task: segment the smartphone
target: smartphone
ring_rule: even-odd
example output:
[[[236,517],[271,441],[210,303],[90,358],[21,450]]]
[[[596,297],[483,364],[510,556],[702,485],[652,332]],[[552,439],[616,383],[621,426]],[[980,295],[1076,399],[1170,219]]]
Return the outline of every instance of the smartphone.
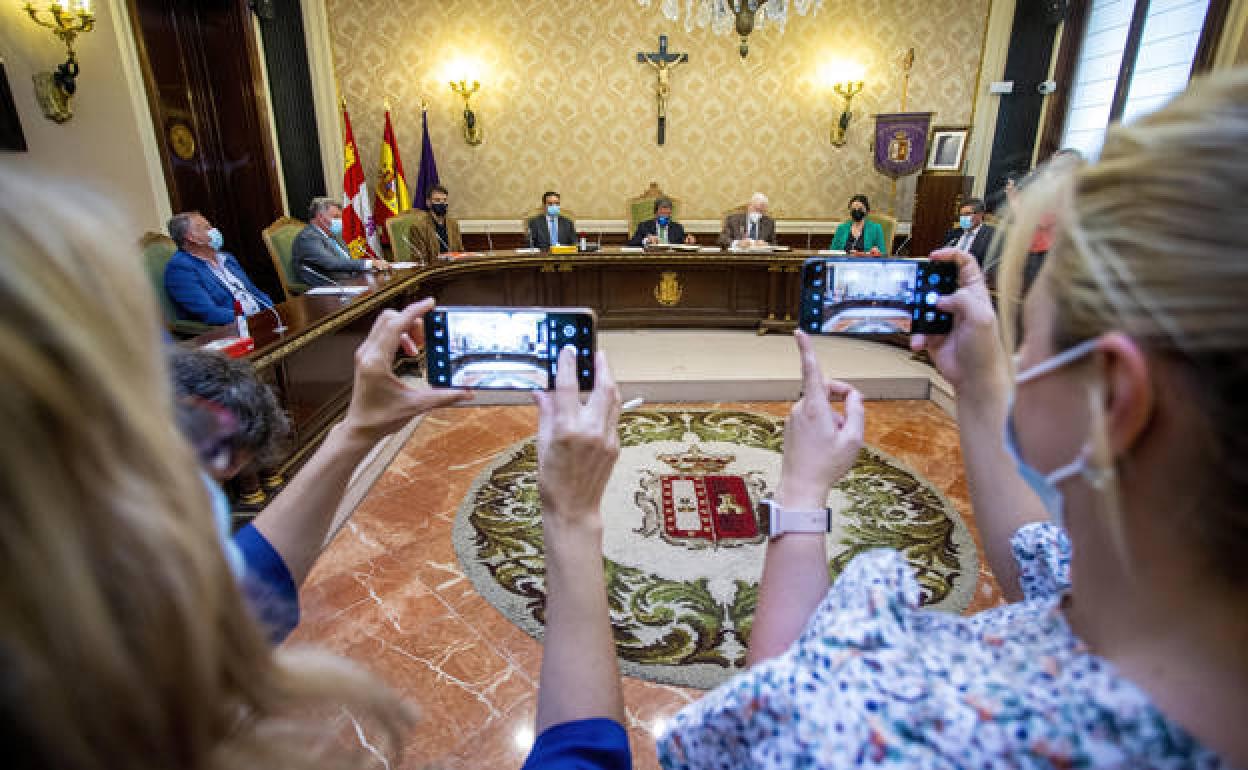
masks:
[[[946,334],[952,330],[952,315],[936,308],[935,304],[940,295],[953,293],[957,288],[957,266],[954,262],[923,259],[836,258],[811,258],[804,263],[800,317],[801,328],[809,333],[822,334],[875,335],[902,333]]]
[[[425,347],[428,382],[433,387],[500,390],[551,390],[554,386],[559,352],[566,345],[575,345],[578,384],[581,391],[592,391],[594,382],[593,358],[596,347],[596,317],[591,309],[579,308],[437,307],[425,317]]]

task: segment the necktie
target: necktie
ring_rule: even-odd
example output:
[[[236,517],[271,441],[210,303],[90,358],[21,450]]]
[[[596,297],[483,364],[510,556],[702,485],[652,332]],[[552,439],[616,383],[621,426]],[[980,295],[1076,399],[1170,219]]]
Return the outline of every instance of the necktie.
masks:
[[[660,243],[668,243],[668,230],[667,226],[658,226],[658,239]]]
[[[757,222],[754,220],[750,220],[749,226],[748,237],[751,240],[757,240]]]
[[[558,235],[557,218],[548,218],[549,229],[550,233],[550,246],[558,245]]]
[[[961,251],[968,251],[972,240],[972,231],[964,231],[958,243],[956,248]]]

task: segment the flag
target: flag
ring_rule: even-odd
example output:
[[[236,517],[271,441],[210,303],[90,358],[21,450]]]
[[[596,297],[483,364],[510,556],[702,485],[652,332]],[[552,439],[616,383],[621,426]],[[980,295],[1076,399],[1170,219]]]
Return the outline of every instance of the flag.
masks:
[[[385,113],[383,140],[381,147],[376,196],[374,203],[376,229],[383,244],[389,244],[389,239],[385,225],[390,218],[411,208],[411,201],[401,160],[391,121],[388,104]]]
[[[427,112],[422,108],[422,145],[420,162],[416,187],[414,205],[419,208],[427,210],[428,206],[427,202],[433,187],[439,183],[439,178],[428,129],[427,120]]]
[[[354,138],[349,116],[344,101],[343,112],[345,129],[344,146],[344,174],[343,183],[344,197],[342,219],[342,239],[347,245],[352,257],[359,259],[377,259],[382,252],[370,206],[368,187]]]

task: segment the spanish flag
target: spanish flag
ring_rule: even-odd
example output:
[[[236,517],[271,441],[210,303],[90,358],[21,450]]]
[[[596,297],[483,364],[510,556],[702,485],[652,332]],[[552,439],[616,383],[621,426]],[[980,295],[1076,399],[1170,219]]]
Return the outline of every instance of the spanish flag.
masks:
[[[352,257],[359,259],[377,259],[382,251],[370,205],[368,186],[355,142],[349,117],[344,98],[342,106],[345,130],[344,145],[344,176],[343,181],[344,199],[342,217],[342,239],[347,245]]]
[[[390,218],[411,208],[411,202],[406,183],[406,179],[392,126],[388,104],[386,104],[383,142],[381,146],[376,193],[374,204],[376,228],[379,232],[383,244],[388,244],[389,240],[385,225]]]

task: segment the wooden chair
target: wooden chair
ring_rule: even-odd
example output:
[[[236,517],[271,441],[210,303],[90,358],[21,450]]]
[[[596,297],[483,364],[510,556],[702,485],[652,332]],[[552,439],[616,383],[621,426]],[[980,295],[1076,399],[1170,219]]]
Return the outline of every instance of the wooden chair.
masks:
[[[873,211],[869,213],[867,219],[877,223],[881,226],[883,233],[884,252],[887,255],[892,253],[892,246],[895,235],[897,229],[898,221],[895,217]]]
[[[654,218],[654,201],[659,198],[666,198],[672,201],[672,219],[679,221],[680,201],[664,193],[656,182],[652,181],[647,190],[640,195],[629,199],[627,205],[627,214],[629,225],[628,231],[630,236],[641,222]]]
[[[262,231],[262,238],[269,253],[287,299],[307,291],[310,287],[301,281],[294,268],[292,250],[293,240],[305,227],[307,223],[291,217],[282,217]]]
[[[197,321],[177,319],[175,306],[166,291],[164,281],[165,268],[177,249],[175,242],[165,234],[153,232],[146,232],[139,242],[148,278],[159,304],[166,325],[175,336],[187,338],[196,336],[208,330],[210,326]]]
[[[400,262],[425,262],[424,257],[413,250],[410,239],[410,232],[420,213],[420,209],[410,209],[387,219],[386,226],[392,251],[393,261]]]

